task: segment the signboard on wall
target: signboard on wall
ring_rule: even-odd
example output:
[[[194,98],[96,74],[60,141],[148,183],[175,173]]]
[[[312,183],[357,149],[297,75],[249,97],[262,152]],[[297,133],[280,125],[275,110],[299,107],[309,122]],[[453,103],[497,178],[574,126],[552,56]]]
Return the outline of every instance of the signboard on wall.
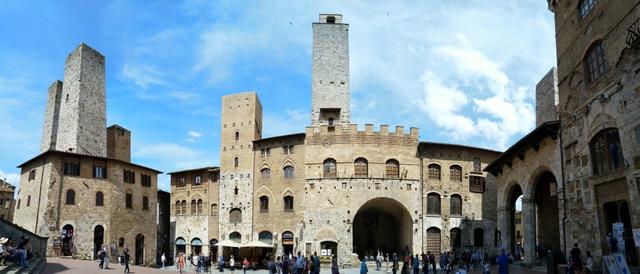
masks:
[[[612,236],[617,240],[618,248],[619,252],[623,252],[625,251],[624,238],[623,239],[624,224],[622,223],[613,223],[612,226]]]

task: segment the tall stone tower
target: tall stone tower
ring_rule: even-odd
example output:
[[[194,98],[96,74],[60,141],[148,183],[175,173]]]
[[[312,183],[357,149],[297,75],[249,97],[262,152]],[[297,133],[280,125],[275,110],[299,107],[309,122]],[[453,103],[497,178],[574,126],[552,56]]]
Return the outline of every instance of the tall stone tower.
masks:
[[[105,58],[100,53],[83,43],[76,48],[68,57],[65,64],[64,78],[60,100],[59,115],[56,145],[57,150],[74,152],[84,154],[106,157],[106,105],[105,82]]]
[[[311,125],[317,129],[322,125],[335,126],[340,126],[347,130],[350,121],[349,99],[350,97],[349,86],[349,71],[348,24],[342,23],[342,15],[338,14],[320,14],[319,22],[313,24],[312,96],[312,116]]]
[[[224,201],[219,208],[220,235],[222,239],[238,240],[239,235],[242,242],[251,241],[252,223],[253,178],[254,156],[251,142],[261,138],[262,122],[262,106],[255,92],[247,92],[223,96],[222,101],[221,141],[220,164],[220,201]]]
[[[45,108],[45,115],[42,138],[41,147],[41,152],[44,152],[48,150],[55,150],[57,138],[60,106],[61,99],[62,95],[63,84],[60,80],[55,80],[51,85],[48,90],[48,95],[47,104]]]
[[[536,88],[536,127],[546,122],[559,120],[557,107],[559,102],[558,81],[557,69],[554,67],[537,83]]]

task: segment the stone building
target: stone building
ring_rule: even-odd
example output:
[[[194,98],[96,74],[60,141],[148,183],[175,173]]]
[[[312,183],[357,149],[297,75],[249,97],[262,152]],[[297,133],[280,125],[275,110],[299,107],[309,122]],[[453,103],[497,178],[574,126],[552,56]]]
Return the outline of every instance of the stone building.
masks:
[[[14,223],[39,235],[48,237],[48,254],[88,259],[96,258],[98,248],[104,244],[110,248],[112,260],[116,260],[116,254],[120,254],[125,246],[129,246],[133,263],[147,265],[155,263],[157,224],[156,216],[157,198],[157,174],[162,172],[144,166],[132,163],[130,158],[131,132],[117,125],[105,128],[106,120],[104,58],[100,53],[82,43],[69,56],[65,65],[64,82],[56,81],[51,85],[45,113],[41,153],[21,164],[20,188],[15,209]]]
[[[0,219],[2,219],[11,222],[13,221],[14,210],[15,200],[14,201],[15,186],[12,185],[5,180],[0,179]]]
[[[550,94],[554,88],[559,93],[553,109],[550,96],[538,96],[537,104],[548,111],[546,115],[538,116],[538,127],[515,144],[486,169],[498,178],[498,221],[504,247],[513,248],[513,203],[518,196],[523,195],[524,254],[532,254],[536,246],[557,247],[567,251],[577,242],[583,250],[592,251],[597,266],[601,265],[602,256],[611,253],[606,236],[610,233],[619,240],[619,248],[625,250],[628,263],[638,267],[638,250],[632,239],[632,229],[640,228],[640,205],[638,201],[640,186],[640,47],[640,4],[636,1],[548,0],[549,7],[555,16],[557,58],[557,76],[545,76],[538,91]],[[534,256],[525,256],[525,263],[536,263]],[[550,82],[556,82],[558,87],[553,87]]]
[[[218,172],[216,168],[209,167],[171,173],[173,217],[175,224],[174,242],[177,250],[195,249],[193,242],[203,242],[202,251],[233,253],[241,253],[259,257],[271,254],[288,254],[293,253],[335,255],[343,262],[351,262],[354,254],[372,254],[379,249],[385,252],[436,252],[480,248],[493,252],[496,246],[496,179],[482,170],[501,152],[460,145],[420,142],[419,129],[396,126],[392,131],[387,124],[375,130],[372,124],[365,125],[363,130],[351,123],[349,81],[348,26],[339,14],[320,14],[319,21],[313,24],[312,105],[310,125],[300,133],[262,138],[262,107],[256,92],[246,92],[224,96],[222,100],[221,139],[219,181],[202,182],[196,188],[194,176],[202,176],[201,180]],[[269,246],[258,250],[242,252],[257,246]],[[214,245],[224,250],[211,249]]]

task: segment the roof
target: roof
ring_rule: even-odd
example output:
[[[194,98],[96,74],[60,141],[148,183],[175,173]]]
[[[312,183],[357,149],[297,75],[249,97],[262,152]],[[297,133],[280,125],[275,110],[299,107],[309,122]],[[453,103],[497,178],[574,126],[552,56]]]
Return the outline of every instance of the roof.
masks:
[[[524,153],[529,148],[533,148],[537,150],[540,143],[544,138],[549,137],[555,140],[557,137],[560,126],[560,121],[555,121],[545,122],[523,137],[503,153],[495,160],[487,166],[484,170],[490,172],[494,175],[501,172],[503,166],[513,160],[513,158],[518,157],[524,160]]]
[[[418,148],[420,152],[428,146],[440,146],[444,147],[463,148],[475,150],[479,150],[497,154],[501,154],[503,152],[484,148],[476,147],[465,145],[447,143],[433,142],[420,142]]]
[[[254,143],[258,143],[270,141],[275,141],[287,139],[300,138],[304,139],[306,135],[305,133],[295,133],[293,134],[283,135],[270,137],[261,139],[258,139],[253,141]]]
[[[174,174],[187,172],[198,171],[204,170],[211,171],[219,170],[219,167],[213,166],[207,166],[209,167],[191,168],[193,169],[179,170],[166,173],[169,174]]]
[[[29,163],[46,155],[53,154],[71,155],[75,156],[88,157],[98,159],[114,161],[127,164],[133,166],[146,169],[154,172],[160,174],[164,173],[163,172],[152,168],[137,164],[110,157],[97,156],[93,155],[62,151],[54,150],[48,150],[43,152],[32,158],[17,166],[21,168]]]

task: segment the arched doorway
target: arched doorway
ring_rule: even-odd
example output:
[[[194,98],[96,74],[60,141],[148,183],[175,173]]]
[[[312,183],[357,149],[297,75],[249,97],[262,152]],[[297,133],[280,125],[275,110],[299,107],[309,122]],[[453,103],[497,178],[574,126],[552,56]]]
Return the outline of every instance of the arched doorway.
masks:
[[[636,247],[631,228],[632,226],[630,213],[628,204],[626,200],[620,200],[618,201],[607,202],[603,204],[604,222],[607,234],[611,233],[612,237],[615,237],[618,241],[618,250],[624,250],[625,255],[628,265],[638,266],[638,263],[636,251]]]
[[[337,257],[337,249],[338,245],[337,242],[331,241],[324,241],[320,243],[321,249],[321,254],[322,256],[326,256]]]
[[[510,189],[507,195],[507,203],[506,205],[508,213],[508,231],[498,232],[497,240],[500,241],[497,246],[506,246],[508,252],[514,255],[514,260],[519,260],[521,257],[521,252],[523,245],[523,239],[521,233],[517,233],[522,231],[522,202],[523,192],[521,186],[516,183],[510,187]]]
[[[202,252],[202,241],[198,238],[193,238],[191,242],[191,254],[198,255]]]
[[[426,234],[426,251],[431,253],[435,255],[434,256],[438,257],[442,250],[441,249],[441,231],[439,228],[435,227],[431,227],[427,229]]]
[[[144,264],[144,235],[139,233],[136,237],[135,244],[135,263],[136,265],[140,265]]]
[[[183,253],[187,254],[186,253],[186,241],[184,238],[180,237],[178,237],[175,242],[176,254]]]
[[[461,237],[462,237],[460,228],[455,227],[450,230],[450,247],[452,251],[457,252],[461,252],[463,248],[462,245]]]
[[[93,258],[98,258],[98,253],[101,249],[104,242],[104,230],[103,226],[99,225],[97,225],[94,229],[94,241],[93,239],[94,245],[94,251],[93,255],[96,256]]]
[[[376,254],[377,250],[390,254],[394,253],[402,254],[403,250],[408,249],[411,253],[412,245],[412,219],[409,212],[402,204],[391,198],[375,198],[363,204],[356,214],[353,221],[353,251],[361,256]]]
[[[535,241],[536,251],[539,259],[543,259],[542,257],[549,250],[553,248],[560,248],[560,236],[559,213],[557,189],[557,181],[552,173],[547,171],[539,175],[535,183],[535,188],[533,193],[535,214],[534,213],[535,225]],[[523,221],[523,225],[530,225]],[[525,232],[527,230],[523,228]]]
[[[289,254],[293,254],[294,238],[294,237],[293,233],[289,231],[286,231],[282,233],[282,245],[284,254],[289,255]]]
[[[218,254],[218,245],[217,247],[218,240],[216,239],[211,239],[209,243],[210,243],[210,258],[212,258],[212,260],[217,260]]]
[[[61,234],[62,241],[62,245],[61,250],[62,256],[72,256],[74,232],[74,228],[72,225],[68,224],[63,227]]]

